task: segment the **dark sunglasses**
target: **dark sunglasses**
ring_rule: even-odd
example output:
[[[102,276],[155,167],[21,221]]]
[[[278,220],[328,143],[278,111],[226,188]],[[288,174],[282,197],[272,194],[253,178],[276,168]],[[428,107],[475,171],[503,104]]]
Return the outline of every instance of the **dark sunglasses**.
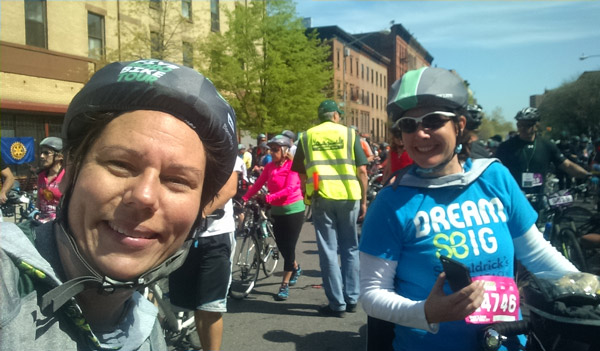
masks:
[[[530,128],[536,125],[537,122],[528,122],[521,121],[517,122],[517,124],[518,127],[526,128]]]
[[[402,132],[407,133],[414,133],[417,129],[420,123],[424,129],[432,130],[436,130],[444,126],[451,118],[449,117],[456,117],[455,113],[443,111],[434,111],[418,117],[403,116],[399,120],[395,122],[395,126],[397,126]]]
[[[270,150],[273,152],[278,152],[281,148],[282,147],[276,146],[270,146]]]

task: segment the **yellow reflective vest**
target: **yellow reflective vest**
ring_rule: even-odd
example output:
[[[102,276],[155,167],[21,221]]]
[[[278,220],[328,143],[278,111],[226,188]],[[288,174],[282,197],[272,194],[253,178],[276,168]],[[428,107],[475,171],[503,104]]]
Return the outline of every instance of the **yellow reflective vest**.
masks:
[[[305,156],[304,160],[307,178],[306,183],[306,195],[310,198],[315,190],[314,180],[318,179],[317,189],[320,197],[335,200],[360,200],[362,196],[360,184],[357,175],[354,150],[354,145],[356,136],[353,129],[331,122],[324,122],[306,131],[300,138]]]

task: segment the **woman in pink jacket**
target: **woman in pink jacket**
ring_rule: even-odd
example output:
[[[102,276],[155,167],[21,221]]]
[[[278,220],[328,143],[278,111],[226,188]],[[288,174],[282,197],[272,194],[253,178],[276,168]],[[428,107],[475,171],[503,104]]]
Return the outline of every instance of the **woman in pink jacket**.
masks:
[[[265,197],[265,201],[271,205],[271,215],[274,221],[273,226],[276,241],[280,252],[284,260],[284,273],[282,283],[276,298],[278,300],[286,300],[289,295],[289,286],[295,285],[302,271],[295,259],[295,248],[304,220],[304,212],[305,208],[301,191],[299,175],[291,170],[292,161],[289,157],[288,151],[291,146],[291,141],[287,136],[278,135],[267,142],[271,151],[272,161],[265,165],[263,172],[242,199],[246,201],[252,197],[267,183],[268,193]]]

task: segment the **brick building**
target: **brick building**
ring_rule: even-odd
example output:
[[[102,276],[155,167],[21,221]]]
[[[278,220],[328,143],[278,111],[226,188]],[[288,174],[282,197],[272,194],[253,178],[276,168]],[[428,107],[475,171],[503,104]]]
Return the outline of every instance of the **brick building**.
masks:
[[[221,29],[220,6],[235,6],[233,2],[183,0],[179,1],[86,1],[2,0],[0,15],[0,78],[1,84],[0,95],[1,137],[34,137],[36,145],[46,136],[60,136],[60,127],[69,102],[96,70],[103,65],[102,60],[128,60],[141,57],[156,57],[160,43],[161,33],[172,34],[170,41],[171,49],[165,59],[193,67],[193,43],[200,37]],[[138,44],[135,53],[131,51],[134,36],[142,34],[147,40],[146,45]],[[21,166],[12,168],[18,176],[26,176],[28,167]]]
[[[354,35],[359,39],[391,60],[388,68],[389,86],[409,70],[417,69],[426,66],[430,66],[433,60],[433,56],[413,37],[413,35],[400,24],[393,24],[390,29],[390,33],[371,32]]]
[[[333,84],[334,98],[344,110],[344,123],[349,126],[353,125],[357,126],[360,132],[369,134],[372,140],[378,142],[385,141],[387,137],[387,116],[385,105],[387,100],[388,82],[388,66],[391,60],[367,45],[361,40],[354,36],[347,33],[337,26],[309,28],[309,31],[315,30],[319,33],[319,38],[324,40],[331,46],[331,54],[330,58],[333,64]]]
[[[334,75],[333,80],[333,88],[335,99],[345,108],[345,125],[356,125],[361,133],[368,133],[374,142],[382,142],[388,140],[388,122],[386,109],[389,87],[407,71],[425,66],[430,66],[433,58],[401,24],[393,24],[390,29],[389,33],[377,32],[364,33],[351,35],[337,26],[330,26],[309,28],[308,31],[317,30],[320,38],[326,40],[332,49],[330,59],[333,64]]]

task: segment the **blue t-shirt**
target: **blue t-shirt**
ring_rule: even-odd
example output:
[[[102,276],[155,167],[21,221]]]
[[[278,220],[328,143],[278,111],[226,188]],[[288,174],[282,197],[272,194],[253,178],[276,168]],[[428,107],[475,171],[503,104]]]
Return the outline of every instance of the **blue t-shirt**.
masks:
[[[261,166],[265,166],[267,164],[272,161],[272,156],[270,154],[266,154],[268,155],[265,155],[261,162]]]
[[[471,185],[436,188],[423,188],[399,186],[395,190],[390,186],[383,189],[369,208],[362,230],[360,251],[381,258],[398,262],[395,280],[395,290],[398,294],[415,301],[426,300],[438,276],[443,271],[438,255],[444,255],[457,260],[469,267],[472,276],[491,275],[513,277],[514,250],[512,239],[521,236],[535,223],[537,215],[520,190],[514,179],[505,167],[494,161]],[[394,350],[478,350],[476,331],[482,327],[462,321],[440,323],[439,333],[433,334],[423,330],[396,325],[395,331]],[[453,293],[446,281],[444,289],[447,295]],[[465,172],[469,171],[472,164],[469,159],[465,164]]]

